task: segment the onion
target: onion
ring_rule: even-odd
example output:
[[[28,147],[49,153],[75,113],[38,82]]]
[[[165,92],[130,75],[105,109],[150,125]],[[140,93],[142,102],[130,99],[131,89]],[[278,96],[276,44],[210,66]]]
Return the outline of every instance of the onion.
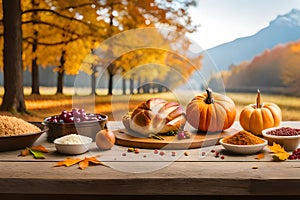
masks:
[[[101,130],[96,134],[95,141],[98,148],[105,150],[111,149],[114,146],[115,142],[115,136],[113,132],[107,129],[102,129],[104,130]]]

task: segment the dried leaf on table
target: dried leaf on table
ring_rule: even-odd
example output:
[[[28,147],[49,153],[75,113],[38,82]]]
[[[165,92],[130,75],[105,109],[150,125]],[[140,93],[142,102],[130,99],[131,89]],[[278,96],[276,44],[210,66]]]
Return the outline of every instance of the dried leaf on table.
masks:
[[[44,147],[45,146],[40,145],[36,146],[30,147],[30,149],[38,151],[45,153],[46,153],[50,152]]]
[[[261,154],[257,154],[255,158],[259,160],[264,158],[264,153],[259,153]]]
[[[42,153],[46,153],[50,152],[44,147],[45,146],[39,145],[38,146],[26,147],[26,149],[22,150],[19,155],[20,156],[26,156],[30,154],[33,154],[31,155],[35,156],[33,157],[38,159],[45,158],[44,154]]]
[[[22,157],[29,155],[30,153],[29,149],[27,148],[23,150],[22,150],[19,155],[20,156],[24,156]]]
[[[55,166],[54,167],[64,166],[68,167],[76,164],[79,163],[79,169],[86,169],[90,164],[90,163],[98,165],[102,165],[107,166],[104,164],[95,157],[85,157],[84,159],[80,158],[66,158],[65,160],[57,162]]]
[[[55,166],[54,167],[64,166],[68,167],[74,165],[78,163],[83,159],[80,158],[66,158],[65,160],[57,162]]]
[[[33,158],[40,159],[45,159],[45,157],[43,153],[39,151],[35,150],[29,148],[30,153],[35,157]]]
[[[277,161],[275,160],[283,161],[288,159],[289,155],[290,154],[286,152],[285,149],[278,144],[277,145],[274,141],[273,146],[269,146],[268,144],[268,148],[275,154],[273,157],[274,160]]]
[[[79,168],[83,170],[84,169],[88,167],[89,165],[89,163],[104,165],[103,163],[96,159],[98,158],[95,157],[85,157],[79,164]]]

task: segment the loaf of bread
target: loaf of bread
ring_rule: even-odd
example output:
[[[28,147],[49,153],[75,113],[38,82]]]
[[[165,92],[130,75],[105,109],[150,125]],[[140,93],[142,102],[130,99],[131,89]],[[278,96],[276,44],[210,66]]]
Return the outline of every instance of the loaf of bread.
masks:
[[[140,104],[130,113],[124,115],[122,120],[124,125],[126,129],[132,130],[141,134],[145,136],[149,136],[149,134],[163,134],[167,133],[171,131],[175,131],[183,128],[186,122],[186,117],[182,107],[179,103],[175,102],[167,102],[166,100],[159,98],[152,98]]]

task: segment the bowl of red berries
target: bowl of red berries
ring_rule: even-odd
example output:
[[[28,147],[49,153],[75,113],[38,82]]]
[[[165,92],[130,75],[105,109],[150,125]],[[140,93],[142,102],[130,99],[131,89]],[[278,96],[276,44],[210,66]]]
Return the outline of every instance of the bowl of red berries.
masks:
[[[268,140],[268,144],[272,146],[274,142],[281,145],[286,151],[292,151],[298,148],[300,143],[300,128],[297,128],[285,126],[280,126],[282,127],[275,127],[266,129],[262,131],[262,134],[264,138]]]
[[[86,113],[83,108],[76,109],[78,108],[74,108],[70,111],[63,110],[60,114],[51,116],[44,118],[44,124],[48,126],[47,139],[48,141],[53,142],[57,138],[71,134],[77,134],[86,136],[92,138],[95,142],[95,137],[97,132],[105,128],[108,119],[108,115],[100,114]]]

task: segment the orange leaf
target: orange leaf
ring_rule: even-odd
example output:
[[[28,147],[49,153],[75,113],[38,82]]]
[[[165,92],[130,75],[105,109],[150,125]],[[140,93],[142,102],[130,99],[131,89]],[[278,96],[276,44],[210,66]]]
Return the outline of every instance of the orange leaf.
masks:
[[[261,153],[256,155],[256,159],[263,159],[264,157],[264,153]]]
[[[88,167],[89,165],[89,163],[98,164],[104,165],[103,163],[96,159],[98,158],[95,157],[84,157],[86,158],[79,163],[79,168],[83,170],[84,169]]]
[[[49,152],[44,146],[40,145],[36,146],[33,146],[29,148],[27,147],[22,151],[21,151],[19,156],[26,156],[30,154],[30,150],[33,150],[45,153],[48,153]]]
[[[45,146],[40,145],[36,146],[30,147],[30,149],[38,151],[45,153],[46,153],[50,152],[44,147]]]
[[[87,158],[88,161],[94,164],[103,164],[95,157],[91,157]]]
[[[68,167],[76,164],[82,160],[81,158],[66,158],[65,160],[57,162],[55,166],[54,167],[64,166]]]
[[[79,163],[79,169],[83,169],[82,170],[88,167],[90,163],[94,164],[98,164],[106,166],[107,165],[105,165],[95,157],[85,157],[84,159],[80,158],[66,158],[65,160],[57,162],[55,166],[54,167],[64,166],[68,167],[76,164]]]
[[[86,158],[79,163],[79,168],[83,170],[84,169],[88,167],[89,166],[89,162]]]
[[[30,152],[28,148],[24,149],[24,150],[20,152],[19,156],[26,156],[30,154]]]

